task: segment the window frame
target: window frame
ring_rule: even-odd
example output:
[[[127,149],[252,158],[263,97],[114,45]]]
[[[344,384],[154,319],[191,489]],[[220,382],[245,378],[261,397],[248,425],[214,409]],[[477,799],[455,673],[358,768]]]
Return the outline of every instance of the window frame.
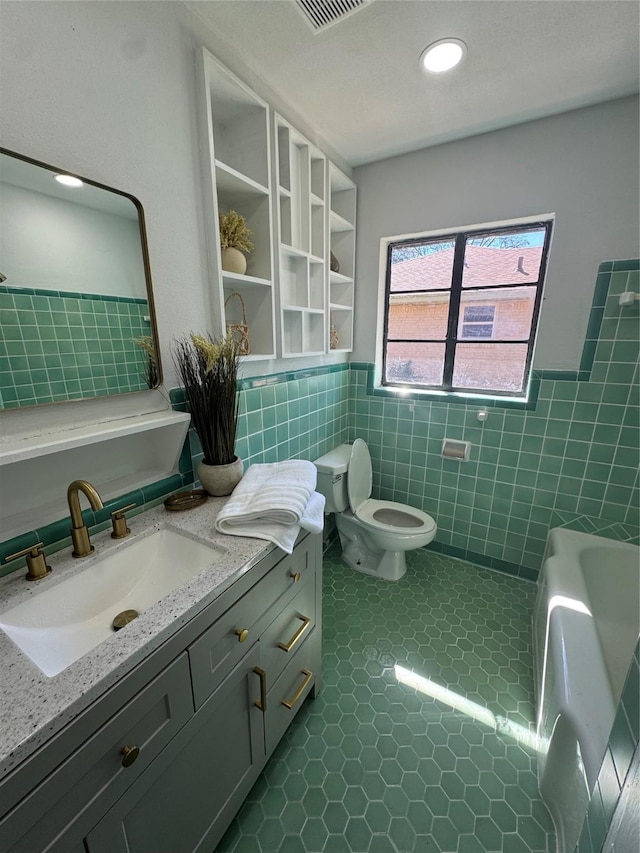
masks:
[[[497,223],[487,223],[468,227],[427,232],[401,237],[384,238],[381,242],[385,245],[384,298],[382,304],[382,319],[380,387],[391,391],[423,393],[449,394],[461,397],[476,396],[498,399],[502,398],[527,401],[533,358],[539,327],[539,321],[555,217],[552,213],[540,216]],[[421,294],[431,292],[446,292],[450,294],[446,338],[442,339],[427,338],[415,339],[392,338],[390,343],[444,343],[445,351],[441,385],[387,380],[387,357],[390,295]],[[464,261],[465,249],[468,241],[480,237],[514,234],[535,230],[544,228],[545,234],[537,279],[532,282],[514,282],[503,284],[475,285],[471,288],[463,288]],[[536,286],[529,336],[525,339],[471,339],[458,336],[458,329],[463,332],[460,318],[461,296],[467,289],[493,291]],[[471,343],[481,344],[527,344],[527,350],[523,372],[523,387],[516,391],[501,389],[468,388],[453,385],[456,347],[459,343]],[[432,242],[449,242],[455,243],[451,277],[451,285],[448,291],[439,288],[407,291],[391,291],[391,261],[393,248],[411,246]]]

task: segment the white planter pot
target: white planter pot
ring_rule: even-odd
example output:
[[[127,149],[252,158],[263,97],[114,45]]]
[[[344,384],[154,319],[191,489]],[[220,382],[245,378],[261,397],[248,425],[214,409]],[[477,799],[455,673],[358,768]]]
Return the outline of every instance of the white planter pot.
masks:
[[[222,269],[226,271],[244,275],[246,272],[247,264],[247,260],[244,254],[237,249],[231,247],[222,249],[221,257],[222,265]]]
[[[210,496],[225,496],[230,495],[233,490],[243,477],[244,470],[242,460],[237,456],[234,461],[226,465],[208,465],[203,462],[200,462],[197,469],[197,474],[202,486]]]

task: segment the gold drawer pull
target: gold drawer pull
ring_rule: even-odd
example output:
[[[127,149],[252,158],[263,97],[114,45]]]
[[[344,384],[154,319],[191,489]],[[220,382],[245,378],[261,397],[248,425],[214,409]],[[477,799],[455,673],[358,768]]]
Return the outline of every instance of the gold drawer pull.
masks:
[[[234,632],[238,639],[240,643],[244,642],[247,638],[249,633],[248,629],[238,629]]]
[[[267,704],[266,674],[264,670],[257,666],[253,668],[253,672],[259,676],[260,680],[260,700],[254,702],[254,705],[266,714]]]
[[[296,617],[303,623],[298,629],[288,643],[278,642],[277,647],[288,653],[298,641],[310,625],[311,621],[309,617],[303,616]]]
[[[290,700],[282,700],[281,704],[291,710],[299,700],[309,683],[313,677],[313,673],[309,670],[303,668],[301,672],[305,677],[304,681]]]
[[[297,583],[300,581],[301,577],[301,573],[300,572],[296,572],[290,574],[293,583]]]
[[[130,746],[126,745],[121,748],[122,760],[122,766],[126,768],[130,766],[135,762],[138,757],[141,749],[137,746]]]

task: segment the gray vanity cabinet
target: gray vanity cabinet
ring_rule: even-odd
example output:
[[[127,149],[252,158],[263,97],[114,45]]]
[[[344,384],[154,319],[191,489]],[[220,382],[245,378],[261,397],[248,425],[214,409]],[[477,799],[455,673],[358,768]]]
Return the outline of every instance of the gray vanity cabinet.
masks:
[[[212,853],[307,694],[319,690],[321,647],[321,536],[305,535],[289,557],[274,549],[253,567],[5,779],[0,782],[0,853]],[[127,747],[139,746],[139,756],[130,764],[126,759]]]
[[[320,601],[319,537],[307,537],[290,556],[282,560],[188,648],[196,713],[178,735],[85,839],[89,853],[212,853],[307,694],[319,686],[320,646]]]

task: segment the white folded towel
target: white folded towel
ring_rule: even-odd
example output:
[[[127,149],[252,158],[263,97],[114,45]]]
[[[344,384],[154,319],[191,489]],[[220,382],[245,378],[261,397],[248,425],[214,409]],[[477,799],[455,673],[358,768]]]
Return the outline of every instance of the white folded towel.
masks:
[[[282,463],[258,464],[250,466],[246,473],[217,517],[214,527],[221,533],[265,539],[273,542],[287,553],[291,553],[301,527],[314,533],[321,532],[324,522],[324,497],[314,491],[317,480],[317,471],[313,463],[303,460],[290,460]]]

